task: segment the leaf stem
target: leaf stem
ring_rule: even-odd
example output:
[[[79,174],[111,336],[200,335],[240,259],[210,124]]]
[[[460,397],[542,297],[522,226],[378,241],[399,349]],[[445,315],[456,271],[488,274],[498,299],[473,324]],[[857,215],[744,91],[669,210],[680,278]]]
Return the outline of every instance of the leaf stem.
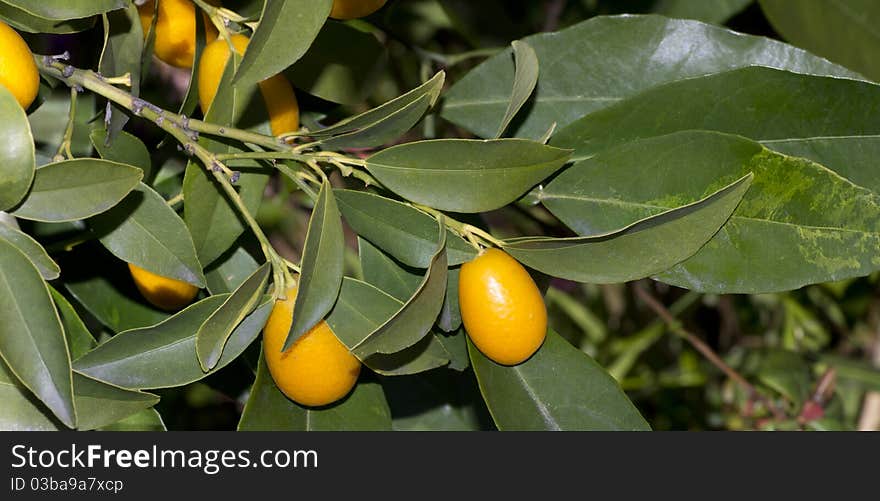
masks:
[[[70,100],[68,120],[62,140],[52,161],[58,162],[66,159],[73,159],[74,157],[71,151],[72,138],[75,126],[78,92],[75,86],[70,88]]]

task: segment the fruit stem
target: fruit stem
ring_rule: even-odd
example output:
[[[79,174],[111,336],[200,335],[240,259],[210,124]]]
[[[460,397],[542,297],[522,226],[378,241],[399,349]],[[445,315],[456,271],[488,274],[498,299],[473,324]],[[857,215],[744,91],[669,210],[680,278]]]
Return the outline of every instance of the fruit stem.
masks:
[[[455,220],[442,212],[424,205],[413,203],[407,203],[412,207],[426,213],[439,221],[442,220],[448,228],[467,240],[477,251],[482,251],[484,247],[502,247],[504,243],[487,232],[475,226]]]
[[[76,115],[78,91],[77,91],[76,87],[70,87],[70,100],[68,120],[62,141],[59,146],[53,159],[56,162],[62,161],[66,158],[69,159],[73,159],[73,155],[71,151],[71,146],[75,123]]]

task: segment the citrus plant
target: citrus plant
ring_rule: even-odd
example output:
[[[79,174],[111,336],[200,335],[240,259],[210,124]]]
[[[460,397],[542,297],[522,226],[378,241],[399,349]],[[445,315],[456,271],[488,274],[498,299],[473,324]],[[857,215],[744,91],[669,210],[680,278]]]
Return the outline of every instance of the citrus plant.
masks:
[[[214,428],[182,417],[203,405],[227,405],[238,430],[378,430],[401,429],[632,430],[692,426],[680,413],[691,397],[666,404],[668,389],[706,388],[699,409],[712,408],[697,428],[852,429],[861,402],[880,378],[871,366],[851,355],[869,345],[853,326],[862,315],[845,301],[857,287],[875,290],[880,261],[880,183],[875,166],[880,92],[873,60],[852,55],[878,44],[859,24],[849,46],[813,28],[814,7],[777,1],[656,2],[647,12],[619,16],[615,2],[401,0],[0,0],[0,302],[0,426],[4,429],[117,429]],[[755,330],[753,346],[711,338],[724,329],[698,324],[693,310],[711,311]],[[736,32],[719,24],[753,18],[773,23],[785,37],[822,55],[771,38]]]

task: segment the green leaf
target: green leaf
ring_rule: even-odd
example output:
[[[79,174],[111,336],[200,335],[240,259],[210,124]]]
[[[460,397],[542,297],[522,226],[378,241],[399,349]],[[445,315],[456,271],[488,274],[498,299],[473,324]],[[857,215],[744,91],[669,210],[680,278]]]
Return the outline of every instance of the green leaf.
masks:
[[[572,346],[551,329],[541,348],[527,362],[511,367],[498,365],[486,358],[469,342],[468,347],[473,367],[486,403],[499,430],[521,430],[525,431],[560,430],[645,431],[651,428],[613,378],[589,356]]]
[[[275,386],[262,354],[256,379],[238,425],[238,431],[382,431],[391,429],[391,414],[381,388],[377,383],[361,383],[346,397],[341,401],[326,407],[317,408],[303,407],[288,399]]]
[[[237,246],[219,258],[205,271],[208,290],[213,294],[229,293],[239,287],[259,266],[257,262],[249,252],[242,246]]]
[[[308,133],[310,136],[318,138],[323,148],[328,149],[375,147],[400,137],[412,128],[430,107],[434,105],[442,89],[446,74],[442,70],[420,86],[378,107],[341,121],[331,126]]]
[[[767,351],[762,358],[756,376],[761,382],[779,393],[799,407],[808,397],[812,386],[812,381],[810,365],[798,353],[779,349]]]
[[[105,44],[100,58],[98,67],[101,74],[109,77],[130,74],[131,84],[127,90],[133,96],[137,97],[140,93],[141,69],[140,59],[144,48],[144,37],[137,7],[131,2],[125,8],[104,14],[103,17]],[[107,110],[110,116],[105,116],[104,120],[107,128],[107,137],[112,140],[116,139],[130,118],[123,107],[109,102]],[[144,169],[145,175],[149,173],[148,169]]]
[[[37,2],[30,0],[3,0],[4,2],[36,16],[47,19],[55,20],[78,19],[118,9],[123,8],[130,2],[126,0],[41,0]]]
[[[112,424],[135,414],[158,403],[159,397],[152,394],[120,388],[74,372],[74,386],[78,419],[77,425],[79,430],[91,430]]]
[[[822,354],[820,359],[823,364],[834,368],[838,377],[849,382],[855,382],[873,391],[880,391],[880,368],[876,367],[869,363],[863,361],[855,360],[838,355]]]
[[[258,304],[268,281],[271,269],[267,262],[256,271],[224,301],[222,305],[205,320],[196,333],[196,350],[199,362],[203,371],[207,372],[215,367],[221,357],[226,343],[233,331]]]
[[[578,120],[556,134],[551,143],[558,146],[574,149],[573,160],[586,158],[604,149],[638,139],[692,129],[712,130],[745,136],[764,143],[772,149],[775,142],[786,142],[818,137],[826,138],[877,135],[880,131],[875,112],[880,108],[880,86],[867,82],[840,78],[798,74],[764,67],[750,67],[659,86]]]
[[[402,308],[405,303],[367,283],[346,277],[343,282],[338,300],[326,321],[336,336],[350,349],[354,348]],[[440,339],[432,334],[408,348],[393,354],[374,354],[361,359],[372,370],[384,375],[402,375],[425,371],[445,365],[449,362],[449,355],[441,345]]]
[[[816,0],[809,2],[795,2],[780,0],[760,0],[761,7],[766,17],[779,34],[789,42],[855,70],[875,80],[880,79],[880,66],[874,56],[880,48],[880,5],[869,0],[850,0],[846,2],[823,0]]]
[[[95,23],[95,18],[91,17],[78,19],[58,20],[51,20],[36,16],[28,12],[2,2],[0,2],[0,17],[17,30],[32,33],[42,33],[65,34],[78,32],[86,30],[92,27]]]
[[[160,195],[146,185],[142,184],[113,209],[91,219],[91,225],[100,236],[101,243],[112,253],[120,259],[162,276],[183,281],[201,288],[205,286],[205,279],[186,225]]]
[[[691,258],[656,277],[662,281],[704,292],[729,293],[735,292],[752,293],[794,289],[806,284],[829,281],[866,274],[880,266],[876,251],[880,242],[880,198],[840,177],[822,166],[803,159],[776,154],[747,139],[718,133],[690,131],[638,141],[609,150],[577,164],[557,177],[541,195],[543,203],[567,225],[583,236],[608,231],[671,208],[698,200],[720,186],[751,171],[756,176],[751,187],[734,214],[717,235]]]
[[[538,81],[539,69],[539,62],[534,49],[525,42],[519,41],[513,41],[512,47],[515,63],[515,71],[512,91],[508,105],[497,132],[494,137],[500,138],[518,112],[530,97]]]
[[[355,104],[364,100],[372,90],[375,80],[374,76],[385,61],[387,51],[372,33],[362,31],[348,24],[330,20],[325,23],[309,49],[301,58],[284,73],[295,87],[326,100],[343,104]]]
[[[670,19],[657,16],[598,16],[555,33],[538,34],[522,39],[534,48],[541,65],[541,74],[531,108],[515,122],[511,135],[537,139],[555,122],[560,129],[587,114],[604,108],[658,85],[741,67],[762,65],[803,73],[844,77],[859,77],[850,71],[794,47],[763,37],[750,36],[694,21]],[[495,55],[462,78],[446,93],[443,117],[483,137],[492,137],[507,108],[514,79],[514,70],[510,64],[510,50]]]
[[[437,335],[438,339],[444,347],[450,358],[449,368],[458,371],[464,371],[471,366],[468,354],[467,337],[463,328],[459,327],[455,332]]]
[[[484,408],[475,379],[472,374],[460,374],[447,371],[435,371],[418,377],[408,378],[387,378],[382,381],[382,387],[392,412],[394,431],[478,431],[486,429],[490,418]]]
[[[98,431],[168,431],[159,414],[153,407],[139,412],[121,420],[106,426],[101,427]]]
[[[462,322],[459,304],[459,294],[458,290],[459,284],[460,267],[457,267],[448,269],[447,288],[442,308],[437,323],[439,328],[448,333],[456,330],[460,327]]]
[[[97,342],[88,330],[72,306],[63,295],[49,285],[49,290],[58,312],[70,352],[71,359],[75,359],[83,355],[92,349],[97,346]]]
[[[45,280],[53,280],[59,277],[60,273],[60,268],[39,243],[27,234],[0,221],[0,239],[4,240],[15,247],[28,258],[37,269]]]
[[[53,304],[47,285],[27,257],[11,244],[0,238],[0,319],[0,355],[14,375],[49,408],[67,427],[76,427],[76,414],[74,407],[70,358],[61,322]]]
[[[360,342],[352,348],[352,352],[360,358],[366,358],[374,354],[393,354],[413,345],[423,338],[430,330],[441,309],[445,297],[447,276],[446,231],[445,223],[439,222],[440,231],[439,240],[425,275],[418,288],[401,308]]]
[[[113,280],[109,277],[99,275],[77,280],[65,279],[65,286],[78,303],[103,324],[114,332],[118,332],[153,325],[168,318],[168,314],[146,304],[140,299],[140,295],[130,278],[124,282]],[[127,267],[118,266],[115,277],[125,277],[128,272]]]
[[[235,329],[227,342],[220,360],[213,370],[207,373],[202,371],[196,355],[196,333],[199,327],[229,296],[222,294],[208,297],[194,304],[155,326],[127,331],[118,334],[74,362],[74,368],[81,373],[124,388],[133,389],[165,388],[185,385],[200,380],[227,365],[239,356],[255,339],[267,320],[273,304],[272,300],[266,300]]]
[[[639,279],[661,272],[693,255],[722,227],[736,208],[752,181],[752,174],[748,174],[725,187],[696,202],[638,221],[617,231],[581,237],[561,238],[526,238],[510,240],[503,249],[528,266],[552,276],[588,283],[616,283]]]
[[[363,237],[358,237],[359,258],[363,275],[363,280],[399,300],[404,302],[416,291],[420,284],[422,276],[417,270],[397,262],[393,258],[376,247]]]
[[[135,167],[105,160],[84,158],[51,163],[37,170],[30,192],[12,214],[19,218],[47,222],[60,222],[80,220],[99,214],[115,206],[137,186],[143,175],[142,171]]]
[[[234,83],[247,82],[256,83],[277,74],[301,58],[312,44],[328,17],[333,0],[265,0],[259,24],[256,29],[235,78]]]
[[[345,244],[341,218],[330,183],[325,178],[318,196],[309,223],[302,255],[301,270],[294,307],[295,313],[290,330],[283,347],[283,351],[288,349],[296,340],[323,319],[332,308],[338,296],[344,272],[344,252]]]
[[[669,17],[691,19],[714,24],[721,24],[746,8],[754,0],[701,0],[697,1],[689,0],[661,0],[653,7],[656,13]]]
[[[442,139],[406,143],[383,150],[369,157],[366,163],[367,170],[392,191],[412,201],[438,209],[459,212],[482,212],[499,208],[513,201],[561,167],[568,159],[570,151],[523,139],[503,139],[486,141],[461,139]]]
[[[125,131],[120,131],[108,142],[106,129],[94,129],[89,136],[95,149],[102,159],[125,164],[140,168],[143,172],[143,179],[151,179],[152,170],[150,152],[141,140]]]
[[[27,116],[12,94],[4,87],[0,85],[0,134],[4,138],[0,145],[0,210],[6,210],[18,204],[27,194],[35,175],[35,151],[34,142]]]
[[[37,398],[26,388],[22,385],[6,364],[0,358],[0,402],[4,402],[0,409],[0,431],[54,431],[64,429],[63,425],[42,409],[44,409]]]
[[[427,214],[406,204],[367,192],[335,189],[334,194],[340,209],[348,224],[355,232],[406,265],[418,268],[426,268],[436,247],[437,224],[435,219]],[[455,265],[472,260],[476,255],[475,249],[458,235],[450,235],[447,239],[448,255],[450,265]]]

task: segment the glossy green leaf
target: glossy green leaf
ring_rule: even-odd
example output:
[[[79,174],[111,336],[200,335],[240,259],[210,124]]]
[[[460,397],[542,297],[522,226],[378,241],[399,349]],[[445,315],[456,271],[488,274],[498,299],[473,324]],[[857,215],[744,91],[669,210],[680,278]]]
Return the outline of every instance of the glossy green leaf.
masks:
[[[746,66],[761,65],[810,74],[855,77],[854,73],[800,49],[766,38],[745,35],[695,21],[670,19],[657,16],[598,16],[555,33],[542,33],[522,39],[533,47],[541,64],[540,76],[532,107],[516,121],[510,133],[519,137],[540,138],[555,121],[560,129],[587,114],[607,107],[657,85]],[[442,116],[483,137],[490,137],[495,133],[508,104],[515,71],[510,64],[510,51],[506,50],[487,60],[456,83],[446,95]]]
[[[794,352],[778,349],[780,350],[771,350],[762,357],[756,376],[761,382],[782,395],[797,406],[801,405],[808,397],[813,385],[810,365],[804,359],[800,354]]]
[[[168,314],[150,306],[143,301],[130,278],[116,280],[116,277],[124,277],[128,267],[120,266],[112,280],[107,276],[98,275],[82,279],[65,281],[65,286],[78,303],[103,324],[114,332],[119,332],[153,325],[168,318]]]
[[[839,78],[797,74],[764,67],[750,67],[658,86],[627,100],[581,118],[560,131],[553,137],[552,145],[574,149],[573,160],[586,158],[609,147],[639,139],[692,129],[712,130],[745,136],[773,147],[773,143],[821,137],[827,138],[867,136],[880,134],[880,126],[875,119],[880,107],[880,86],[868,82]]]
[[[239,287],[259,266],[253,256],[243,246],[238,246],[222,256],[209,267],[205,271],[208,290],[213,294],[229,293]]]
[[[309,50],[293,65],[284,72],[295,87],[326,100],[344,104],[355,104],[364,100],[369,94],[375,83],[374,75],[384,62],[386,54],[385,49],[374,34],[362,31],[348,24],[330,20],[325,23]]]
[[[340,121],[328,127],[307,133],[313,137],[320,138],[323,148],[348,148],[377,146],[401,136],[412,128],[429,108],[434,105],[442,89],[446,74],[442,70],[423,84],[400,96],[377,107],[352,117]]]
[[[491,419],[485,411],[476,381],[472,374],[465,375],[448,371],[435,371],[418,377],[404,378],[387,378],[382,380],[382,387],[390,406],[393,418],[393,427],[395,431],[479,431],[487,428]]]
[[[303,407],[285,397],[275,385],[262,354],[256,379],[238,425],[238,431],[382,431],[391,429],[391,420],[390,411],[381,388],[377,383],[359,383],[350,394],[339,402],[320,408]]]
[[[71,359],[75,359],[83,355],[98,345],[96,341],[72,306],[63,295],[49,285],[49,290],[58,312],[70,352]]]
[[[205,279],[192,240],[185,224],[160,195],[146,185],[142,184],[114,208],[92,219],[91,224],[100,237],[101,243],[112,253],[121,260],[138,266],[159,275],[183,281],[201,288],[205,286]]]
[[[20,383],[17,377],[12,373],[7,365],[0,358],[0,400],[3,404],[0,408],[0,431],[53,431],[65,429],[63,425],[52,416],[32,393]]]
[[[155,326],[127,331],[118,334],[74,362],[74,368],[81,373],[124,388],[133,389],[165,388],[185,385],[201,379],[221,369],[238,357],[256,338],[268,318],[272,305],[272,300],[266,300],[235,329],[227,342],[220,360],[213,370],[206,374],[200,367],[196,353],[196,333],[199,327],[226,299],[229,295],[223,294],[208,297],[194,304]]]
[[[45,280],[53,280],[59,277],[60,273],[60,268],[39,243],[27,234],[0,221],[0,239],[4,240],[15,247],[28,258],[37,269]]]
[[[400,202],[367,192],[336,189],[334,193],[340,210],[349,226],[358,234],[406,265],[419,268],[426,268],[436,248],[437,224],[434,218],[419,210]],[[448,257],[451,266],[472,260],[477,254],[473,247],[459,236],[454,234],[447,237]]]
[[[58,20],[82,18],[122,8],[128,4],[127,0],[42,0],[38,1],[28,0],[3,0],[4,2],[27,12],[33,15],[47,19]]]
[[[127,165],[105,160],[83,158],[52,163],[37,170],[31,189],[23,201],[12,213],[18,218],[47,222],[64,222],[84,219],[106,211],[117,204],[138,186],[143,174],[140,169]]]
[[[260,18],[260,22],[255,31],[235,78],[234,83],[247,82],[255,83],[277,74],[301,58],[312,44],[328,17],[333,0],[266,0]]]
[[[419,287],[422,275],[419,271],[395,261],[392,257],[385,253],[363,238],[358,236],[358,243],[359,257],[364,281],[372,285],[402,302],[407,300]]]
[[[754,0],[659,0],[654,7],[654,12],[669,17],[691,19],[708,23],[719,24],[723,23],[733,16],[745,9]]]
[[[224,301],[224,303],[205,320],[196,333],[196,350],[199,362],[203,371],[207,372],[215,367],[220,359],[227,341],[235,328],[240,324],[247,315],[251,313],[258,304],[268,281],[271,270],[271,266],[267,262],[256,271]]]
[[[784,39],[811,52],[853,69],[875,80],[880,79],[880,66],[874,56],[880,48],[880,5],[870,0],[849,0],[845,2],[826,0],[815,0],[808,2],[796,2],[781,0],[760,0],[761,7],[769,22]]]
[[[561,167],[569,159],[569,151],[522,139],[477,140],[455,139],[441,139],[402,144],[378,152],[367,159],[366,168],[384,185],[396,193],[412,201],[438,209],[459,212],[482,212],[499,208],[513,201]]]
[[[27,116],[11,93],[4,87],[0,86],[0,132],[4,140],[0,144],[0,210],[6,210],[18,204],[27,194],[35,175],[35,151],[34,142]]]
[[[130,74],[131,84],[128,89],[129,93],[136,97],[140,95],[141,69],[140,59],[144,48],[144,37],[137,7],[131,2],[124,8],[107,13],[102,16],[104,28],[105,44],[100,58],[98,67],[101,74],[109,77]],[[107,135],[111,140],[116,139],[130,118],[124,108],[114,103],[109,103],[104,119]],[[144,174],[149,174],[147,169]]]
[[[287,350],[300,336],[307,332],[326,316],[337,299],[344,272],[344,252],[345,244],[341,219],[331,184],[325,178],[318,196],[309,223],[302,255],[301,270],[294,307],[295,315],[288,335],[284,344],[283,350]]]
[[[612,377],[589,356],[572,346],[551,329],[542,346],[535,355],[523,363],[512,367],[495,364],[479,352],[472,343],[468,344],[472,364],[485,401],[499,430],[520,430],[524,431],[563,430],[641,431],[650,430],[649,425]]]
[[[187,165],[183,184],[184,204],[184,218],[192,236],[200,261],[207,266],[228,250],[245,230],[246,224],[219,184],[203,165],[194,160]],[[218,87],[218,91],[206,115],[206,121],[223,125],[242,124],[243,117],[256,100],[262,99],[258,94],[256,85],[234,86],[230,84],[237,62],[241,59],[237,55],[228,62]],[[259,207],[269,174],[258,168],[256,163],[249,161],[235,165],[241,173],[236,185],[239,196],[250,213],[254,215]],[[234,153],[242,151],[235,146],[201,135],[199,144],[214,153]]]
[[[582,235],[602,233],[674,207],[696,201],[720,186],[749,172],[755,173],[755,180],[739,207],[721,231],[693,257],[656,277],[665,282],[705,292],[729,293],[733,292],[752,293],[794,289],[804,285],[866,274],[880,266],[876,251],[880,242],[880,197],[807,160],[776,154],[747,139],[718,133],[689,131],[638,141],[612,149],[577,164],[556,178],[541,195],[544,204],[567,225]]]
[[[101,427],[98,431],[168,431],[160,415],[153,407],[139,412],[121,420],[106,426]]]
[[[152,170],[150,152],[141,140],[125,131],[120,131],[108,142],[106,129],[94,129],[89,136],[95,149],[102,159],[125,164],[140,168],[143,172],[143,179],[151,179]]]
[[[418,288],[401,308],[363,340],[352,348],[352,352],[360,358],[366,358],[374,354],[390,354],[398,352],[413,345],[424,337],[430,330],[441,309],[445,297],[447,277],[446,226],[441,220],[439,240],[425,275]]]
[[[515,67],[512,92],[502,121],[494,137],[499,139],[504,133],[517,113],[531,96],[538,81],[539,69],[539,61],[533,48],[524,41],[513,41],[512,45]]]
[[[581,237],[561,238],[523,238],[510,241],[503,249],[528,266],[549,275],[580,282],[595,283],[616,283],[639,279],[664,271],[696,253],[725,223],[736,208],[751,184],[753,174],[748,174],[725,187],[697,201],[636,222],[617,231]]]
[[[74,407],[70,358],[61,322],[52,301],[47,285],[27,257],[11,244],[0,238],[0,319],[0,355],[14,375],[32,392],[67,426],[73,428],[76,424],[76,414]]]
[[[42,33],[65,34],[78,32],[86,30],[92,27],[95,23],[95,17],[63,20],[52,20],[37,16],[26,11],[0,1],[0,17],[10,25],[18,30],[33,33]]]
[[[341,288],[339,299],[326,320],[334,334],[350,349],[354,348],[402,308],[403,302],[367,283],[346,277]],[[400,375],[411,374],[443,366],[449,362],[449,357],[436,336],[430,335],[406,349],[392,354],[373,354],[360,360],[374,371],[384,375]]]
[[[152,394],[120,388],[74,372],[74,387],[78,420],[77,426],[79,430],[91,430],[114,423],[137,413],[158,403],[159,397]]]

